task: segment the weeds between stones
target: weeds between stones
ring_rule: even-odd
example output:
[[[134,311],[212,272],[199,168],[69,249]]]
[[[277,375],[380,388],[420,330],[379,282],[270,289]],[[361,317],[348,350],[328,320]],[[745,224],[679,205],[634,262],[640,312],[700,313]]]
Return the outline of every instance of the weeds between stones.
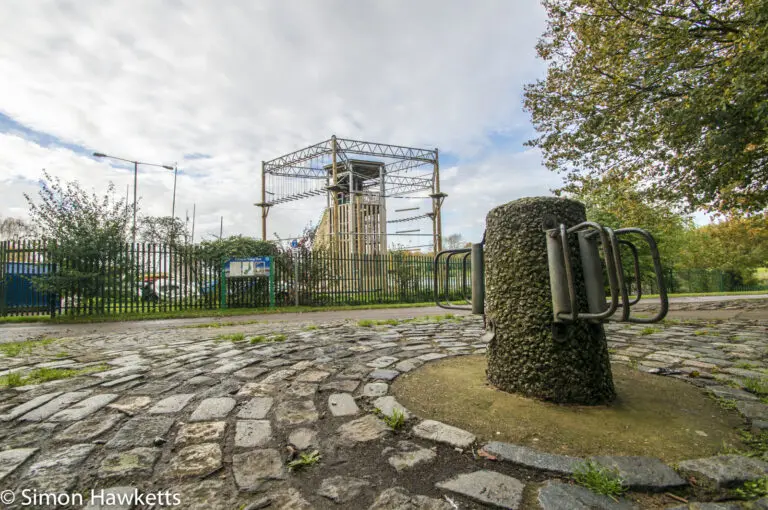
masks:
[[[182,326],[183,329],[198,329],[215,328],[219,328],[233,326],[247,325],[256,324],[268,321],[251,320],[246,321],[236,321],[214,322]]]
[[[0,377],[0,387],[5,386],[11,388],[17,387],[23,385],[23,381],[21,375],[18,373],[10,373],[5,376]]]
[[[45,346],[57,341],[57,338],[47,338],[49,337],[36,340],[28,340],[17,342],[0,343],[0,353],[1,353],[8,357],[14,357],[23,354],[29,354],[38,348]]]
[[[239,342],[245,340],[245,335],[242,333],[235,333],[227,335],[219,335],[213,340],[217,343],[227,340],[234,343]]]
[[[737,408],[736,403],[737,403],[735,399],[721,398],[717,398],[716,400],[720,407],[726,410],[733,410]]]
[[[250,339],[250,344],[268,343],[277,342],[281,342],[286,340],[286,336],[282,334],[277,334],[279,335],[274,335],[270,337],[267,337],[263,335],[259,335],[255,336]]]
[[[315,325],[308,325],[303,328],[304,331],[308,331],[317,330],[319,326]]]
[[[640,335],[649,335],[660,332],[661,330],[662,329],[651,327],[645,327],[640,331]]]
[[[300,453],[299,458],[288,463],[288,467],[289,471],[301,469],[306,466],[310,466],[315,464],[320,461],[322,457],[319,452],[316,450],[309,453]]]
[[[17,373],[10,373],[4,376],[0,377],[0,388],[7,387],[15,387],[42,383],[51,381],[96,373],[109,369],[109,365],[104,364],[78,369],[58,368],[39,368],[31,371],[25,377]]]
[[[749,457],[761,457],[768,453],[768,431],[761,431],[760,433],[754,434],[748,430],[740,431],[740,438],[746,448],[744,451],[733,447],[730,445],[723,443],[721,454],[731,454]]]
[[[768,396],[768,379],[760,378],[749,378],[744,380],[743,385],[745,390],[750,392],[760,397],[764,397]]]
[[[587,460],[577,466],[573,474],[574,481],[596,493],[607,496],[616,501],[623,493],[627,491],[624,481],[619,475],[617,470],[608,468],[590,460]]]
[[[760,498],[768,495],[768,477],[763,477],[757,480],[745,482],[743,486],[733,490],[733,495],[739,498],[747,500]]]
[[[405,414],[398,409],[394,409],[391,416],[384,414],[379,408],[375,408],[373,411],[374,414],[385,422],[391,429],[396,431],[400,429],[404,426],[406,421]]]

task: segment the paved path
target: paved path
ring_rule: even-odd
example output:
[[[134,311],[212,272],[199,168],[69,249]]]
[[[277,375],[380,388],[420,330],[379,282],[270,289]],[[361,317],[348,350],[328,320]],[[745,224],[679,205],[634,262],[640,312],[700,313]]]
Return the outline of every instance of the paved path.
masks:
[[[468,312],[457,310],[447,310],[436,307],[427,307],[370,309],[297,313],[259,314],[214,318],[208,317],[181,319],[71,324],[52,325],[45,323],[0,324],[0,343],[27,339],[37,337],[87,334],[92,333],[118,333],[130,331],[151,331],[214,322],[239,322],[254,321],[277,322],[299,322],[313,321],[318,322],[347,319],[383,319],[443,315],[447,313],[466,316]],[[768,295],[743,295],[741,296],[716,296],[670,299],[671,309],[669,317],[673,318],[752,319],[768,319]],[[639,310],[649,310],[656,306],[657,301],[652,299],[644,299],[635,307]]]
[[[538,499],[543,508],[622,508],[579,487],[563,483],[573,471],[574,459],[500,443],[485,444],[483,457],[473,434],[411,415],[404,428],[395,432],[381,418],[403,408],[389,394],[389,383],[399,375],[446,356],[485,353],[481,320],[473,315],[452,320],[405,322],[368,327],[318,314],[306,314],[299,320],[210,328],[176,327],[189,321],[100,330],[77,330],[70,337],[39,345],[12,358],[0,358],[0,373],[27,374],[42,367],[101,371],[47,383],[0,390],[0,491],[11,490],[18,499],[8,508],[22,508],[21,489],[72,494],[107,489],[106,495],[140,493],[142,497],[179,498],[179,508],[231,509],[282,508],[463,509],[492,507],[517,508]],[[608,326],[612,359],[645,370],[688,379],[689,372],[698,371],[696,381],[732,401],[755,428],[768,426],[768,407],[753,395],[735,388],[747,379],[767,376],[768,331],[766,322],[734,321],[720,324],[668,324],[650,332],[643,326],[612,324]],[[768,470],[768,463],[745,459],[693,461],[684,472],[704,481],[710,472],[725,473],[734,480],[750,479]],[[653,483],[654,490],[668,490],[685,484],[685,479],[658,461],[646,460],[641,469],[616,456],[615,460],[638,487]],[[290,472],[288,463],[317,450],[322,457],[318,464]],[[406,314],[403,310],[386,310],[394,316]]]

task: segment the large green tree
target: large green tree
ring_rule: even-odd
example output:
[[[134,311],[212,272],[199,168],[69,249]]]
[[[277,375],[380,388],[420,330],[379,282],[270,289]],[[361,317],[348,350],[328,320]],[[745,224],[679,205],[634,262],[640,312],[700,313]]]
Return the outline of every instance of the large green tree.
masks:
[[[726,212],[755,212],[768,208],[768,0],[543,0],[548,16],[548,28],[537,46],[538,55],[548,63],[547,77],[525,87],[525,107],[530,111],[539,136],[527,143],[541,149],[548,168],[576,175],[617,172],[625,176],[640,176],[654,188],[656,194],[683,200],[687,207]]]
[[[106,193],[101,196],[83,189],[77,181],[63,182],[45,172],[36,200],[25,194],[29,207],[29,215],[32,223],[41,237],[49,242],[45,262],[55,265],[55,271],[43,277],[33,278],[32,284],[39,290],[70,298],[83,299],[98,307],[101,302],[98,298],[112,286],[130,275],[129,262],[125,247],[132,217],[132,212],[115,192],[114,186],[110,183]]]
[[[641,185],[638,181],[615,174],[610,174],[600,178],[585,176],[575,178],[567,185],[555,192],[585,203],[587,219],[615,229],[629,227],[643,228],[652,234],[657,242],[662,258],[666,265],[671,267],[677,259],[684,244],[686,233],[694,227],[693,220],[679,208],[666,201],[658,199],[652,191]],[[652,265],[650,258],[646,258],[644,266],[650,269]],[[642,253],[648,253],[641,241]]]

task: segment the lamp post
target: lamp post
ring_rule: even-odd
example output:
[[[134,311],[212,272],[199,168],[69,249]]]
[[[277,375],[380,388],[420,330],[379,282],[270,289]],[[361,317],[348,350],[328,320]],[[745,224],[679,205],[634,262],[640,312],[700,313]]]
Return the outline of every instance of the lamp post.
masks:
[[[136,227],[137,205],[137,185],[138,165],[152,166],[164,168],[170,170],[174,170],[174,167],[167,165],[149,163],[136,161],[108,155],[103,153],[94,152],[92,156],[100,158],[106,158],[128,162],[134,164],[134,182],[133,205],[133,215],[132,238],[132,243],[136,244]],[[174,181],[174,209],[175,207],[175,179]]]
[[[178,166],[176,162],[173,169],[174,171],[173,198],[172,199],[172,219],[175,224],[175,210],[176,188],[177,176]],[[164,167],[167,168],[169,167]]]

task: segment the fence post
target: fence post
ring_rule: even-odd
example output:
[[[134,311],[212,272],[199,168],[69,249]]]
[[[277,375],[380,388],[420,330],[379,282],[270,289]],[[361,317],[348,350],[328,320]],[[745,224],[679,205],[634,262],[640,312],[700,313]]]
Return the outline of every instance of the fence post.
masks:
[[[8,261],[7,251],[8,249],[8,241],[0,241],[0,317],[6,315],[6,273]]]
[[[225,266],[223,260],[221,264],[220,281],[220,304],[219,308],[223,309],[227,309],[227,286]]]
[[[275,270],[276,270],[273,257],[267,257],[269,268],[269,304],[270,308],[275,308]]]
[[[293,257],[294,273],[294,286],[295,302],[295,306],[299,307],[299,274],[298,257],[296,253],[294,253],[292,259]]]

